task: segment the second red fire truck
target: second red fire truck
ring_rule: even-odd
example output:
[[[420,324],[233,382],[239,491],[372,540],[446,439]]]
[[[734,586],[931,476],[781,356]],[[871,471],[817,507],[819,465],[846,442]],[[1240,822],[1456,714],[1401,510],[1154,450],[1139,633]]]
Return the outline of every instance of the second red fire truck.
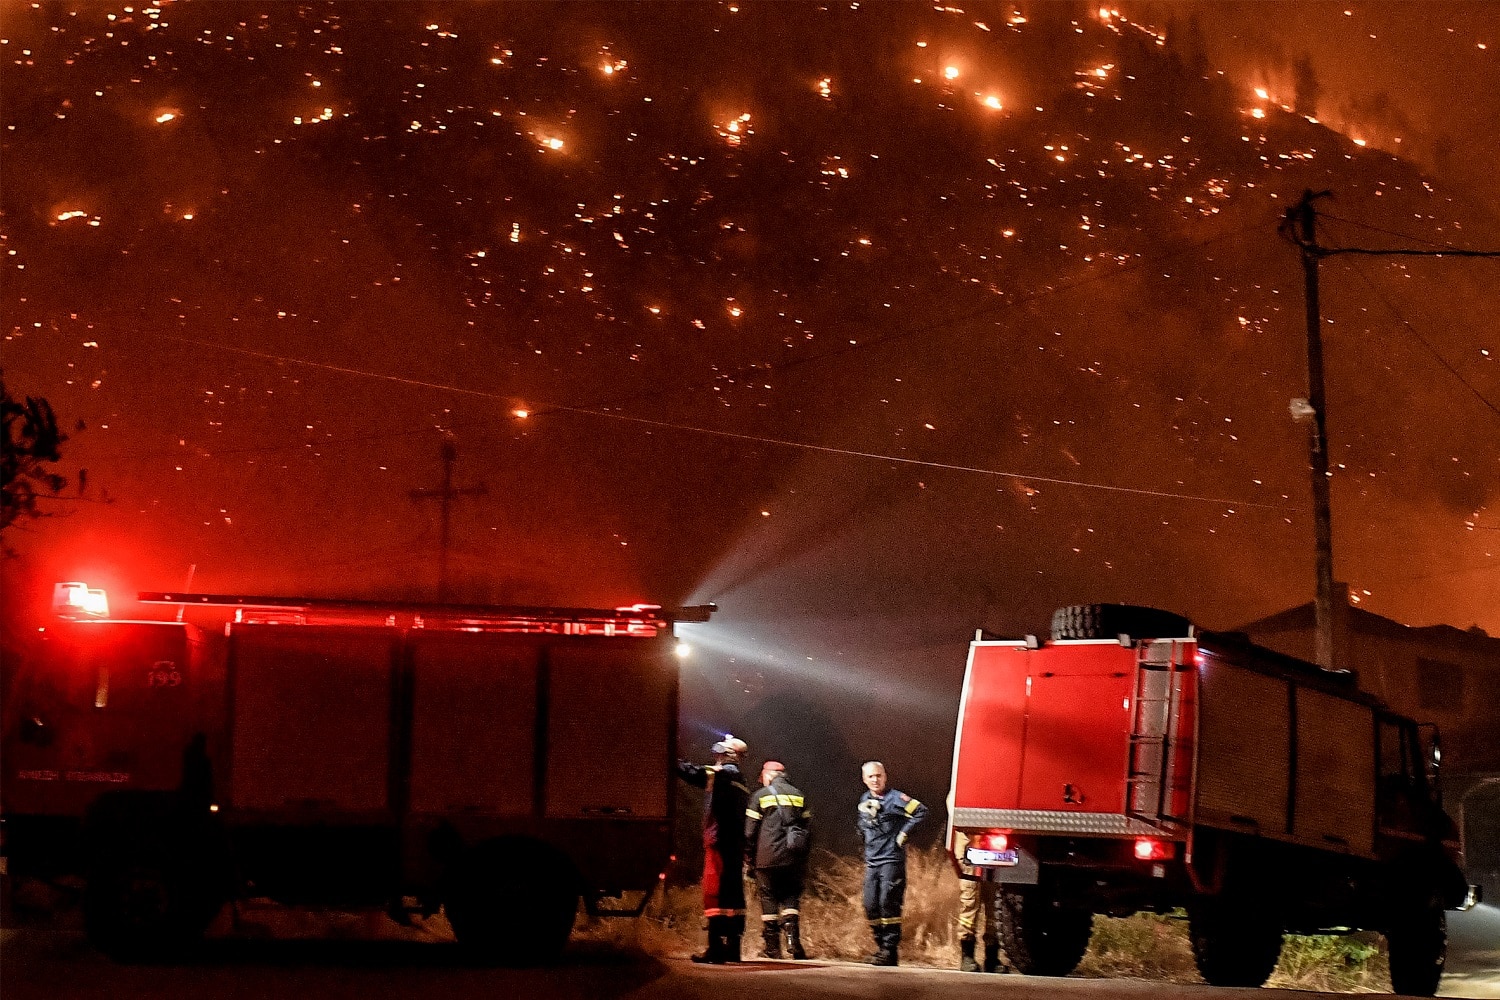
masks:
[[[976,639],[970,646],[954,752],[949,836],[967,834],[966,860],[998,887],[1002,942],[1014,967],[1028,974],[1067,975],[1088,945],[1093,915],[1186,909],[1193,953],[1202,976],[1214,985],[1260,986],[1276,966],[1284,934],[1359,928],[1380,931],[1388,940],[1391,981],[1397,993],[1432,996],[1438,987],[1445,953],[1445,911],[1475,899],[1460,866],[1458,829],[1442,810],[1436,771],[1440,755],[1435,730],[1398,715],[1358,690],[1353,678],[1253,646],[1242,635],[1197,633],[1185,619],[1152,609],[1115,605],[1083,605],[1060,609],[1054,619],[1052,641]]]

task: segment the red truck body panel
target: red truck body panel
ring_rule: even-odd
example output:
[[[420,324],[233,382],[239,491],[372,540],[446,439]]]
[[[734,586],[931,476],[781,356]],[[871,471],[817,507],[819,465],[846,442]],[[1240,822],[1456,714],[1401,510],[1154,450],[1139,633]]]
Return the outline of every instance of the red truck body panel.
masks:
[[[1130,706],[1135,660],[1133,651],[1114,642],[1088,643],[1038,650],[1011,643],[975,643],[971,651],[968,683],[954,776],[955,804],[984,809],[1122,812],[1125,802],[1125,763],[1129,749]]]

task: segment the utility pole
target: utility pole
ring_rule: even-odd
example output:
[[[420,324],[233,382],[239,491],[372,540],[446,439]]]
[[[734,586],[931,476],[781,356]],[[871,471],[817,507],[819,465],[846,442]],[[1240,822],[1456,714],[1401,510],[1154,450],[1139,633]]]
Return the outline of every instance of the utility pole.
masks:
[[[1329,470],[1326,425],[1324,375],[1319,298],[1319,262],[1324,252],[1317,242],[1315,200],[1330,196],[1328,191],[1315,193],[1306,189],[1300,203],[1288,209],[1282,225],[1300,249],[1305,281],[1308,388],[1307,406],[1311,411],[1309,442],[1316,554],[1315,629],[1315,661],[1325,669],[1334,669],[1334,588]]]
[[[457,455],[456,440],[450,432],[444,436],[441,446],[441,455],[443,466],[441,486],[436,489],[416,489],[409,492],[413,501],[438,500],[440,505],[439,573],[437,598],[439,603],[446,603],[448,598],[448,559],[450,532],[450,511],[452,499],[487,495],[487,487],[483,484],[455,489],[452,485],[452,471]]]
[[[1441,245],[1430,249],[1323,246],[1317,242],[1315,201],[1333,196],[1330,191],[1313,192],[1308,188],[1298,203],[1286,211],[1278,232],[1299,248],[1305,276],[1306,321],[1309,394],[1307,400],[1293,400],[1291,409],[1295,419],[1312,418],[1309,444],[1314,506],[1317,583],[1315,598],[1315,660],[1324,669],[1335,669],[1334,654],[1334,587],[1330,499],[1318,271],[1320,260],[1331,256],[1500,258],[1500,251],[1477,250]],[[1444,362],[1445,366],[1492,411],[1500,411]]]

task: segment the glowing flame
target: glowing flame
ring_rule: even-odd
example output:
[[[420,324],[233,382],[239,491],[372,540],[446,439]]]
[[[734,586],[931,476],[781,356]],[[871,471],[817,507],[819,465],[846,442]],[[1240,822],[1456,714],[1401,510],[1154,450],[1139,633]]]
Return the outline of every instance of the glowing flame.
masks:
[[[825,77],[818,82],[817,88],[820,96],[826,99],[831,97],[831,78]]]
[[[1255,107],[1250,113],[1252,117],[1259,119],[1264,119],[1266,116],[1264,110]]]
[[[1357,145],[1364,148],[1367,144],[1366,140],[1359,138],[1353,138],[1352,141]]]
[[[511,411],[513,416],[519,419],[527,419],[530,415],[530,411],[524,408],[516,408]]]
[[[57,221],[61,222],[76,218],[86,217],[88,213],[77,210],[62,213],[57,216]]]
[[[944,68],[943,74],[945,79],[950,80],[956,79],[961,74],[958,68],[950,65]]]
[[[1262,100],[1268,100],[1269,98],[1268,90],[1264,88],[1255,88],[1255,95]]]
[[[154,118],[155,122],[160,124],[169,122],[173,120],[177,117],[175,113],[171,112],[164,112],[159,114]]]
[[[995,95],[988,95],[983,100],[984,106],[994,110],[1000,110],[1004,107],[999,97]]]
[[[730,146],[737,146],[741,144],[746,136],[755,134],[750,126],[751,117],[750,113],[743,113],[737,118],[730,119],[727,123],[717,127],[717,132]]]

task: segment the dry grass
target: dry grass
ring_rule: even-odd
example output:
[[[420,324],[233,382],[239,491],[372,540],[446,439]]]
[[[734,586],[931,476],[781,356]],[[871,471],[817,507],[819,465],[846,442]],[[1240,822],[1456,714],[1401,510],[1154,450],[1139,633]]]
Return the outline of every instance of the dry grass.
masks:
[[[1074,975],[1090,978],[1132,977],[1182,983],[1201,982],[1193,960],[1184,918],[1139,913],[1127,918],[1096,917],[1089,949]],[[873,951],[873,944],[862,907],[863,864],[860,860],[824,852],[814,853],[802,906],[803,942],[811,957],[860,962]],[[942,848],[910,853],[901,958],[904,965],[956,969],[959,957],[957,932],[958,880]],[[1344,937],[1288,936],[1270,986],[1324,992],[1381,992],[1390,989],[1384,948],[1378,935],[1360,934]],[[580,937],[636,948],[661,957],[681,957],[702,949],[704,941],[699,886],[669,886],[655,896],[642,919],[580,921]],[[746,959],[760,955],[758,902],[753,887],[747,887],[749,910],[743,951]]]

